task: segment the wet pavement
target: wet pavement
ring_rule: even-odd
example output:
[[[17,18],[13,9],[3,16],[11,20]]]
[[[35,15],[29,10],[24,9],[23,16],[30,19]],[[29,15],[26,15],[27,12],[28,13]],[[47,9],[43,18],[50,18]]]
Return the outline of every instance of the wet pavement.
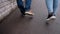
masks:
[[[60,10],[59,11],[60,8],[59,6],[58,9],[57,16],[55,17],[57,17],[56,20],[52,20],[48,22],[49,24],[50,25],[46,25],[46,18],[48,13],[47,10],[45,3],[45,1],[43,0],[33,0],[32,3],[32,10],[35,14],[32,19],[30,16],[24,17],[19,16],[21,15],[20,11],[17,7],[16,9],[17,10],[15,10],[2,21],[0,25],[0,34],[60,34],[60,14],[59,12]],[[60,6],[60,2],[59,5]]]

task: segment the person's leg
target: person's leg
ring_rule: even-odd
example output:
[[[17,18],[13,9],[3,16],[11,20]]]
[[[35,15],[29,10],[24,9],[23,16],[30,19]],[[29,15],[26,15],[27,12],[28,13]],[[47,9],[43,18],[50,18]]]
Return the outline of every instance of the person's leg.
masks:
[[[22,14],[25,15],[25,10],[23,5],[23,1],[21,0],[17,0],[17,4],[19,9],[20,9]]]
[[[58,0],[54,0],[53,3],[53,14],[55,17],[57,9],[58,5]]]
[[[31,8],[31,0],[26,0],[25,3],[25,11],[29,11]]]
[[[48,10],[48,14],[52,12],[53,12],[53,0],[46,0],[46,5]]]
[[[25,0],[25,10],[26,12],[25,13],[29,15],[33,15],[31,8],[31,4],[32,0]]]
[[[46,0],[46,4],[48,11],[48,15],[47,20],[51,20],[49,19],[53,14],[53,0]]]

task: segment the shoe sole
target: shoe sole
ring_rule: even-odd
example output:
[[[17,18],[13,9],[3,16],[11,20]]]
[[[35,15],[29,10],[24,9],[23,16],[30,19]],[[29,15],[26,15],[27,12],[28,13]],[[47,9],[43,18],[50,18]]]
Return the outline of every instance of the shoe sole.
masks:
[[[33,16],[35,14],[24,13],[27,15]]]
[[[55,18],[50,18],[45,20],[47,20],[48,21],[57,19]]]

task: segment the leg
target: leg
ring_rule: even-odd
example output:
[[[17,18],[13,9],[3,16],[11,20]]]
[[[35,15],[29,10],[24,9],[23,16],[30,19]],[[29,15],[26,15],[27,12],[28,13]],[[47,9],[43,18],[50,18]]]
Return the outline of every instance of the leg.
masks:
[[[22,0],[17,0],[17,4],[19,9],[20,9],[22,14],[25,15],[25,11]]]
[[[48,15],[47,20],[50,20],[51,16],[52,18],[53,12],[53,0],[46,0],[46,3],[48,11]]]
[[[31,8],[31,0],[26,0],[25,5],[25,11],[29,11]]]
[[[52,12],[53,12],[53,0],[46,0],[46,4],[48,9],[48,14]]]
[[[31,0],[26,0],[25,3],[25,12],[26,10],[25,14],[29,15],[33,15],[31,8]]]
[[[58,0],[54,0],[53,3],[53,15],[56,15],[56,13],[58,5]]]

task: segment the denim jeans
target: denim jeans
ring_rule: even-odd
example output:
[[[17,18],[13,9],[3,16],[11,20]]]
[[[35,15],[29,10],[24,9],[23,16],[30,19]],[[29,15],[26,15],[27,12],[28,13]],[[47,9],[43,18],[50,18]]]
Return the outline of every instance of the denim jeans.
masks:
[[[52,12],[53,12],[54,15],[56,15],[56,11],[58,6],[58,0],[45,0],[46,2],[46,3],[48,10],[48,14]]]
[[[20,9],[22,14],[25,14],[25,11],[29,11],[31,8],[31,0],[25,0],[25,6],[24,8],[24,4],[22,0],[17,0],[17,4],[19,8]]]

